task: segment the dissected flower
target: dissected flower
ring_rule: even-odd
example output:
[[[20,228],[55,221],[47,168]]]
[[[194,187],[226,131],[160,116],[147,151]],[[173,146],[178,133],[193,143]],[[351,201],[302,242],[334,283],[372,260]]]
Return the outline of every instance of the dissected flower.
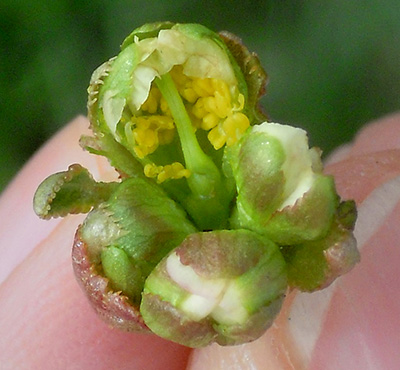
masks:
[[[294,127],[267,122],[257,103],[264,90],[266,76],[257,57],[246,49],[238,38],[226,32],[216,34],[198,24],[174,24],[169,22],[144,25],[127,37],[118,56],[101,65],[93,74],[89,88],[88,108],[93,137],[82,137],[81,145],[92,153],[105,156],[120,174],[121,181],[112,183],[96,182],[84,168],[74,164],[66,171],[51,175],[38,188],[34,201],[35,212],[42,218],[64,216],[69,213],[90,212],[78,230],[73,247],[73,264],[77,278],[96,311],[111,325],[125,330],[150,331],[165,338],[192,347],[204,346],[213,342],[228,346],[255,340],[270,326],[279,311],[287,288],[295,288],[306,291],[321,289],[352,268],[359,258],[353,233],[356,211],[353,201],[342,202],[336,192],[333,178],[323,174],[319,149],[309,148],[306,133]]]

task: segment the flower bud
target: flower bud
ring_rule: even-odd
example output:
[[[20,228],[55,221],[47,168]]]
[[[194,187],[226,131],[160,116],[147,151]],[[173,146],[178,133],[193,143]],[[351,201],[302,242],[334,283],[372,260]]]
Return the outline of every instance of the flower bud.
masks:
[[[251,231],[243,230],[203,232],[191,234],[156,267],[146,281],[140,310],[146,324],[155,333],[170,340],[192,347],[206,346],[213,341],[223,345],[239,344],[257,339],[270,325],[280,309],[286,288],[286,266],[278,247],[273,243]]]
[[[226,157],[231,166],[237,189],[237,207],[234,222],[238,227],[245,227],[265,235],[280,245],[296,244],[308,240],[314,240],[326,235],[330,227],[335,210],[338,205],[338,199],[332,178],[321,173],[322,167],[317,149],[309,149],[306,134],[303,130],[289,126],[272,123],[265,123],[253,127],[233,149]]]
[[[120,291],[130,299],[137,306],[140,302],[144,282],[150,272],[166,254],[182,242],[186,236],[196,231],[195,227],[187,220],[186,215],[176,203],[167,197],[165,193],[157,186],[146,179],[136,178],[131,178],[122,182],[112,194],[109,199],[90,212],[79,231],[80,240],[87,245],[89,258],[92,262],[109,280],[110,285],[114,291]]]
[[[288,271],[288,281],[290,286],[301,290],[310,292],[328,287],[337,277],[350,271],[360,260],[360,256],[357,246],[357,242],[352,233],[356,216],[356,211],[354,202],[342,202],[339,207],[335,215],[334,220],[327,235],[324,238],[312,241],[307,241],[299,245],[287,246],[281,249],[287,263]]]

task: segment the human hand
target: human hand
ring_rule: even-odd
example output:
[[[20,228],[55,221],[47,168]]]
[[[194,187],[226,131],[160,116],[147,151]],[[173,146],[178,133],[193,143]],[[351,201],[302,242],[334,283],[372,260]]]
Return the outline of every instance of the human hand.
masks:
[[[44,222],[36,218],[32,210],[32,197],[37,186],[48,174],[65,169],[72,163],[80,163],[91,171],[98,179],[111,180],[116,178],[116,174],[102,158],[89,155],[81,150],[77,143],[80,136],[87,129],[88,123],[83,117],[75,120],[47,144],[28,164],[0,198],[0,248],[2,255],[0,272],[3,282],[0,287],[0,352],[4,368],[84,368],[183,369],[188,367],[193,369],[308,368],[382,368],[389,369],[398,367],[400,297],[395,285],[396,270],[400,257],[397,247],[400,237],[397,227],[399,221],[400,127],[400,114],[383,120],[363,130],[352,147],[344,148],[333,157],[326,171],[335,175],[338,191],[344,199],[353,198],[358,202],[360,215],[355,232],[362,252],[362,261],[352,272],[341,278],[331,288],[311,294],[291,292],[277,321],[262,338],[252,343],[231,347],[211,346],[193,351],[151,335],[126,333],[108,328],[91,309],[73,276],[70,254],[74,231],[84,217],[76,216]]]

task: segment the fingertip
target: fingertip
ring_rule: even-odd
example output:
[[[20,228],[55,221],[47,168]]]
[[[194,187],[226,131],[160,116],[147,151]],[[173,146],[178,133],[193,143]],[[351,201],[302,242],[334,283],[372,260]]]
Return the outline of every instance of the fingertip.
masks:
[[[117,368],[122,369],[185,369],[190,350],[152,335],[128,333],[112,329],[101,321],[90,306],[75,280],[71,264],[71,249],[73,234],[78,224],[83,220],[83,216],[72,216],[62,220],[43,242],[38,244],[33,251],[12,273],[0,287],[0,325],[2,332],[0,339],[0,353],[2,353],[2,364],[7,368],[20,368],[51,369],[64,368],[103,369]]]
[[[352,146],[350,154],[353,155],[360,155],[375,152],[386,150],[399,149],[400,147],[400,112],[398,112],[372,122],[365,126],[357,135]]]

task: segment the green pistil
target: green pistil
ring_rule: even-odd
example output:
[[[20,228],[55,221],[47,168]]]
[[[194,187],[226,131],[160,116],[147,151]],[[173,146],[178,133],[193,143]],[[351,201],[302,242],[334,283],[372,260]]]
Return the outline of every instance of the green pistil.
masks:
[[[218,169],[212,160],[202,150],[197,140],[192,124],[180,95],[170,74],[166,74],[156,79],[156,83],[162,95],[167,102],[175,123],[182,147],[184,157],[186,166],[191,172],[191,176],[187,180],[190,188],[192,192],[202,198],[210,198],[214,197],[217,190],[221,183],[221,177]]]

